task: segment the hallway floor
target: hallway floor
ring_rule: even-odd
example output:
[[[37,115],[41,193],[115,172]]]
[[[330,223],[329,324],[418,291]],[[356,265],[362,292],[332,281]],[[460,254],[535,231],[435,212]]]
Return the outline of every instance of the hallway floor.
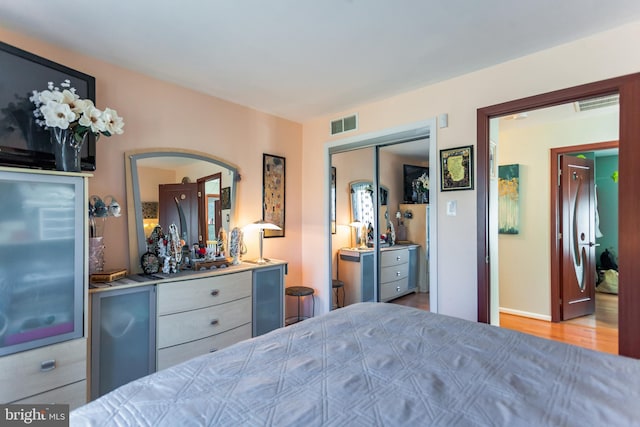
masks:
[[[500,314],[500,323],[502,327],[549,339],[555,340],[607,353],[618,354],[618,296],[596,292],[596,310],[595,314],[557,323],[503,313]],[[390,302],[429,311],[429,293],[417,293],[407,295]]]

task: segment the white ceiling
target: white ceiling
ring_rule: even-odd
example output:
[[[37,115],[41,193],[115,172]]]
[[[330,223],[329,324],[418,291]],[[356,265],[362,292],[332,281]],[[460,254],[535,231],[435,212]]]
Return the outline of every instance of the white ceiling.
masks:
[[[640,0],[537,0],[533,1],[483,0],[182,0],[136,0],[101,2],[77,0],[0,0],[0,25],[88,55],[234,102],[299,122],[315,117],[351,109],[360,104],[377,100],[486,67],[640,19]]]

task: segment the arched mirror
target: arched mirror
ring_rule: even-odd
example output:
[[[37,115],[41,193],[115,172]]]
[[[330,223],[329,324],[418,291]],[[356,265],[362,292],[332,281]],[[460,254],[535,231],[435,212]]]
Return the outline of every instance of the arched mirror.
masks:
[[[133,207],[134,215],[129,215],[130,263],[132,272],[141,272],[140,258],[146,251],[146,238],[156,225],[161,225],[166,230],[172,222],[179,227],[181,236],[189,246],[215,239],[221,227],[228,233],[232,226],[236,190],[235,185],[238,178],[237,167],[208,154],[190,150],[166,149],[150,149],[125,153],[125,165],[128,207]]]
[[[375,226],[376,210],[378,217],[378,225],[385,230],[388,223],[388,210],[387,210],[389,190],[383,186],[380,187],[379,208],[375,207],[377,202],[374,197],[374,187],[372,181],[358,180],[350,183],[351,215],[351,224],[360,224],[355,226],[367,230],[365,238],[365,233],[358,233],[357,241],[360,241],[363,237],[366,242],[359,242],[361,247],[366,246],[373,247],[373,230]]]

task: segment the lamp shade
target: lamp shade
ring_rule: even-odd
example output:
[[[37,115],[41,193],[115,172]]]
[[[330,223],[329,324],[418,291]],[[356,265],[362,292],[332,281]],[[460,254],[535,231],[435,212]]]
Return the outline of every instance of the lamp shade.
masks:
[[[266,229],[275,230],[283,230],[278,226],[272,223],[264,221],[265,220],[257,220],[259,221],[255,221],[252,225],[257,228],[262,230]]]
[[[265,229],[274,230],[281,230],[281,227],[269,222],[262,220],[259,220],[247,225],[242,229],[246,230],[257,229],[260,231],[259,236],[259,246],[260,256],[256,262],[260,264],[267,262],[263,257],[263,245],[264,231]]]

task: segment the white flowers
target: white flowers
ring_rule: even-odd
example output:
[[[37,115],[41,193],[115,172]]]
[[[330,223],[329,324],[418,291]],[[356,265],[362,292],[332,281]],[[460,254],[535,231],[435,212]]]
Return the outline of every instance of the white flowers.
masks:
[[[69,79],[59,84],[63,89],[54,86],[53,82],[48,82],[48,89],[40,92],[34,90],[29,100],[35,104],[34,116],[38,125],[47,128],[72,129],[77,141],[81,141],[89,131],[98,137],[102,135],[109,136],[123,133],[124,122],[114,109],[106,108],[103,112],[97,108],[90,99],[81,99],[76,93],[75,88],[71,87]]]
[[[429,178],[426,172],[425,172],[417,179],[420,183],[422,187],[421,190],[428,190],[429,188]]]

